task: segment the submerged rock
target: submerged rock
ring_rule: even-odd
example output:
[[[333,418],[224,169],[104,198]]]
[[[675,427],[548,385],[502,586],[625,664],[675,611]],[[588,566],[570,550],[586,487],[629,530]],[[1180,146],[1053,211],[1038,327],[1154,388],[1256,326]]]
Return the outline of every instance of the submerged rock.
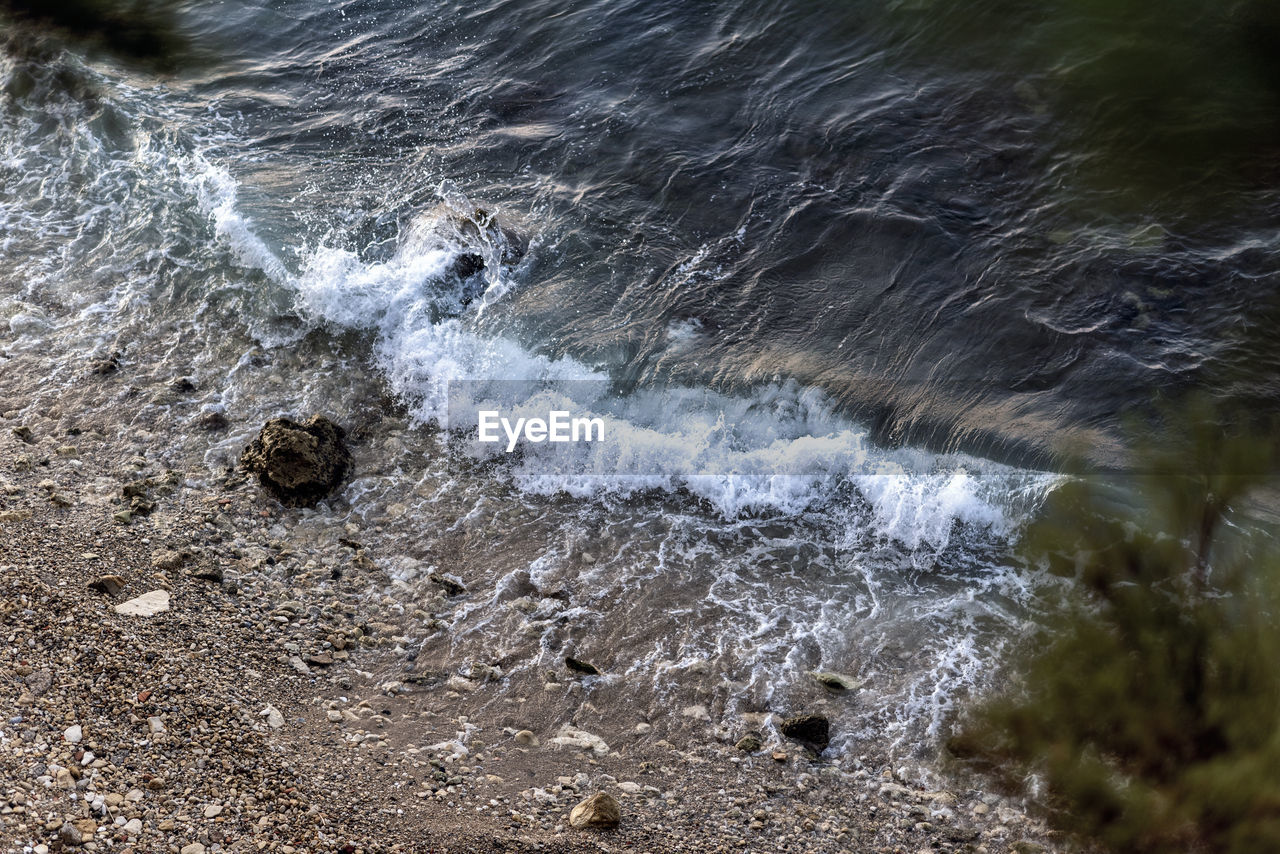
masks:
[[[815,714],[803,714],[783,720],[779,730],[783,735],[819,752],[826,749],[830,742],[830,728],[828,718]]]
[[[836,693],[843,693],[860,687],[863,682],[846,674],[828,671],[815,671],[812,675],[820,685]]]
[[[763,747],[763,741],[758,733],[753,732],[745,735],[736,743],[735,747],[740,751],[748,753],[754,753],[760,751]]]
[[[351,457],[345,443],[345,431],[331,420],[319,415],[314,415],[303,423],[287,418],[270,419],[242,455],[239,463],[244,470],[257,475],[261,484],[283,503],[292,506],[311,506],[332,492],[342,481],[351,465]]]
[[[586,799],[575,806],[570,813],[569,822],[572,827],[579,828],[608,828],[617,826],[621,820],[620,806],[616,799],[608,793],[600,792]]]
[[[210,432],[225,430],[230,424],[229,420],[223,413],[216,411],[208,411],[202,413],[196,420],[197,426],[201,429]]]

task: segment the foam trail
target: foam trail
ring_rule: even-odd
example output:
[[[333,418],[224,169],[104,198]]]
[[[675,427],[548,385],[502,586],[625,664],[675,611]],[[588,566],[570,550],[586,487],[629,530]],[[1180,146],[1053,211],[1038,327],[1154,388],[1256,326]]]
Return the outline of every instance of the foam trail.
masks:
[[[451,382],[530,381],[529,389],[516,399],[500,401],[513,417],[545,415],[549,408],[564,407],[581,417],[600,417],[606,424],[611,441],[563,446],[525,445],[523,458],[509,468],[519,487],[533,493],[564,493],[587,500],[605,493],[624,495],[650,490],[684,490],[705,501],[726,518],[764,511],[795,515],[836,501],[849,486],[872,508],[871,521],[882,533],[911,547],[943,547],[956,523],[1004,534],[1014,529],[1025,508],[1007,500],[1027,481],[1027,473],[965,456],[941,457],[911,450],[883,451],[871,445],[865,428],[841,418],[822,392],[790,382],[772,384],[750,395],[730,396],[689,388],[637,391],[625,396],[607,395],[608,376],[569,357],[553,358],[533,352],[510,338],[478,334],[472,327],[452,268],[460,253],[476,250],[439,225],[441,218],[473,206],[450,191],[444,205],[410,223],[395,254],[385,261],[366,261],[350,250],[321,245],[303,253],[302,271],[292,274],[237,210],[235,183],[225,171],[205,166],[194,182],[203,212],[243,265],[261,270],[294,293],[297,310],[317,326],[374,332],[374,358],[390,386],[410,404],[414,418],[448,423]],[[500,276],[490,282],[489,293],[507,291],[514,285]],[[498,405],[481,394],[470,406]]]

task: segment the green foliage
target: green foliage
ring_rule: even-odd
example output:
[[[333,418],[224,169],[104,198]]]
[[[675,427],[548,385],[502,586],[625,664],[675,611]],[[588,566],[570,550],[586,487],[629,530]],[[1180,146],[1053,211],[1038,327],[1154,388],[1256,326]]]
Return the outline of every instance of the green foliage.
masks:
[[[1243,511],[1267,486],[1276,459],[1275,440],[1220,439],[1210,434],[1176,461],[1201,471],[1171,474],[1172,457],[1153,461],[1145,474],[1116,479],[1080,478],[1060,488],[1027,540],[1030,554],[1079,579],[1079,599],[1065,604],[1055,623],[1044,628],[1019,665],[1016,687],[980,707],[950,743],[952,753],[1011,787],[1038,776],[1052,820],[1060,827],[1117,852],[1166,852],[1196,850],[1245,854],[1280,850],[1280,553]]]
[[[1032,107],[1049,113],[1064,153],[1060,179],[1097,190],[1108,205],[1141,207],[1153,203],[1193,216],[1229,182],[1241,188],[1275,186],[1275,155],[1280,149],[1280,4],[1272,0],[1077,0],[977,0],[961,4],[946,0],[901,0],[889,6],[904,38],[924,58],[945,57],[961,66],[1008,71],[1011,91]]]

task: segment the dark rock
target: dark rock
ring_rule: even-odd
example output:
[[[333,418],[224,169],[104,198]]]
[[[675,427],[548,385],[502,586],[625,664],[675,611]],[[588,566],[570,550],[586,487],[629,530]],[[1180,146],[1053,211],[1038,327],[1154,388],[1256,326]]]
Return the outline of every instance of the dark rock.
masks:
[[[745,735],[737,742],[735,746],[738,750],[749,753],[753,753],[757,752],[763,748],[763,741],[758,733],[753,732]]]
[[[452,596],[460,595],[466,592],[465,587],[461,584],[438,573],[430,573],[428,577],[430,581],[443,588],[447,595]]]
[[[215,583],[219,583],[223,581],[223,571],[222,567],[215,563],[200,563],[190,569],[190,573],[194,578]]]
[[[91,374],[101,376],[105,376],[115,372],[120,368],[119,354],[113,354],[105,359],[97,359],[90,363],[89,369]]]
[[[178,377],[171,381],[169,386],[170,390],[179,393],[187,393],[195,391],[197,387],[193,380],[188,377]]]
[[[105,575],[88,585],[90,590],[110,596],[114,596],[123,590],[125,583],[125,579],[118,575]]]
[[[196,420],[197,426],[201,429],[208,432],[212,432],[224,430],[228,427],[230,422],[222,413],[215,411],[210,411],[202,414]]]
[[[151,497],[151,492],[156,484],[150,479],[144,479],[129,483],[122,487],[122,497],[128,501],[130,514],[142,516],[148,515],[153,512],[155,504]]]
[[[587,675],[600,675],[601,671],[593,665],[584,661],[571,657],[566,657],[564,660],[567,668],[576,673]]]
[[[820,752],[826,749],[830,741],[830,730],[828,718],[814,714],[804,714],[789,718],[783,721],[780,727],[781,735],[799,742]]]
[[[342,481],[351,465],[351,457],[345,443],[345,431],[331,420],[319,415],[314,415],[303,423],[287,418],[277,418],[269,421],[241,455],[240,464],[244,470],[257,475],[261,484],[283,503],[292,506],[311,506],[332,492]]]
[[[12,428],[12,434],[21,441],[28,444],[33,444],[35,440],[32,430],[28,427],[24,425]]]
[[[483,257],[476,253],[463,253],[456,258],[453,263],[453,270],[454,274],[463,279],[469,278],[484,269],[485,265]]]

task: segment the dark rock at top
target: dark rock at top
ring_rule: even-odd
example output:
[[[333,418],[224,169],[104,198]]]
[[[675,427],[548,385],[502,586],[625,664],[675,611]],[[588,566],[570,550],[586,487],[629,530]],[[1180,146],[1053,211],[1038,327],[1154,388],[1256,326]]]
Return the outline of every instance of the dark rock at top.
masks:
[[[780,727],[782,735],[814,748],[816,752],[820,752],[828,746],[830,741],[830,730],[828,718],[814,714],[804,714],[789,718],[783,721]]]
[[[345,431],[330,419],[315,414],[303,423],[287,418],[270,419],[239,459],[241,468],[258,476],[260,483],[283,503],[290,506],[312,506],[340,485],[351,465],[351,457],[345,443]]]
[[[589,675],[600,675],[601,671],[593,665],[587,662],[571,657],[566,657],[564,660],[567,668],[572,671],[580,674]]]
[[[453,271],[460,279],[466,279],[482,271],[485,267],[485,263],[483,257],[476,253],[468,252],[458,256],[453,263]]]

